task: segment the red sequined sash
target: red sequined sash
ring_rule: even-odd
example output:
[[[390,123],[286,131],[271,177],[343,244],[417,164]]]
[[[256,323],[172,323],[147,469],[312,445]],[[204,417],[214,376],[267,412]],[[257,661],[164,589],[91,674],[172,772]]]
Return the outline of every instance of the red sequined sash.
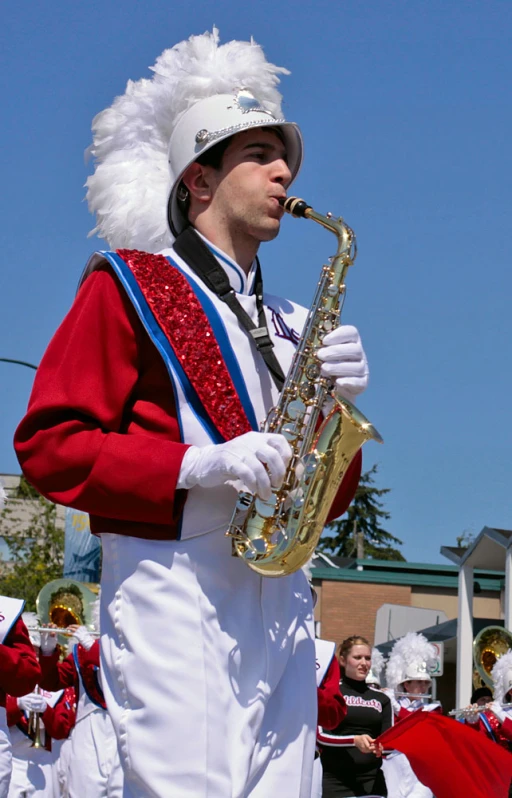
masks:
[[[236,390],[209,321],[197,297],[185,276],[162,255],[151,254],[135,250],[119,249],[117,253],[130,269],[151,311],[179,361],[189,381],[212,422],[226,441],[251,430],[251,426]]]

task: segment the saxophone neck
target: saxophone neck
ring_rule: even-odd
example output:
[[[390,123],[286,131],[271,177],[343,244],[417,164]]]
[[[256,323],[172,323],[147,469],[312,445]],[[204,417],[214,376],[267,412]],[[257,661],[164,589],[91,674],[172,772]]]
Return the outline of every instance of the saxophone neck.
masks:
[[[323,215],[316,211],[302,199],[294,197],[288,197],[279,201],[283,207],[291,216],[306,218],[315,222],[331,232],[337,237],[338,245],[338,249],[335,258],[340,256],[349,254],[350,261],[353,262],[356,256],[356,240],[354,232],[344,221],[342,217],[333,217],[332,214]]]

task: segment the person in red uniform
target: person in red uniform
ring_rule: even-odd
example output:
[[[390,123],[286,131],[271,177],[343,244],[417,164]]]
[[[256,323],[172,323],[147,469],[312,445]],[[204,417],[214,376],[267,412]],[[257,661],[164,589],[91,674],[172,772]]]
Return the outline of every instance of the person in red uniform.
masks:
[[[11,740],[9,735],[6,711],[6,702],[7,694],[14,696],[22,696],[32,691],[40,679],[41,673],[38,661],[25,624],[21,616],[24,604],[23,600],[10,598],[1,596],[0,601],[0,798],[4,798],[8,795],[12,766]]]
[[[56,645],[56,637],[51,633],[47,633],[43,642],[40,660],[42,673],[41,684],[48,689],[55,689],[72,686],[76,696],[76,727],[67,756],[70,764],[67,774],[67,787],[69,798],[122,798],[122,773],[119,762],[114,731],[107,710],[101,685],[100,668],[100,643],[85,626],[71,625],[66,628],[77,641],[69,655],[61,662]]]
[[[69,769],[71,740],[76,721],[76,705],[77,703],[75,689],[67,686],[64,690],[63,698],[57,704],[54,711],[59,715],[66,712],[71,712],[71,726],[69,735],[63,739],[55,739],[52,741],[53,763],[53,782],[58,791],[58,795],[62,798],[69,796],[68,787],[68,773]]]
[[[13,771],[8,796],[12,798],[28,798],[33,795],[42,798],[53,798],[58,792],[55,768],[58,751],[53,749],[53,741],[67,739],[74,725],[75,715],[71,695],[64,690],[51,692],[38,688],[38,690],[22,697],[6,696],[7,719],[11,734],[13,750]],[[38,717],[39,737],[42,747],[34,747],[36,728],[30,721]]]
[[[93,121],[95,170],[88,181],[89,206],[97,214],[98,231],[116,252],[94,255],[85,271],[75,303],[50,344],[37,372],[28,410],[15,435],[15,447],[25,475],[46,497],[89,513],[92,532],[102,537],[102,670],[105,694],[127,776],[126,794],[239,794],[269,797],[286,778],[293,794],[309,797],[315,738],[314,640],[311,601],[305,577],[299,572],[281,580],[265,580],[232,556],[231,541],[225,537],[241,486],[265,500],[281,485],[292,453],[284,435],[257,431],[279,396],[280,372],[288,370],[309,311],[290,301],[264,293],[256,256],[260,244],[277,236],[283,211],[280,205],[303,160],[299,127],[283,119],[277,86],[282,69],[268,63],[255,41],[219,44],[217,29],[165,50],[154,67],[152,79],[129,83],[127,91]],[[318,351],[318,374],[331,381],[337,397],[353,400],[368,384],[368,365],[357,329],[335,322]],[[362,466],[359,452],[348,470],[330,516],[344,512],[354,494]],[[168,721],[185,715],[189,721],[186,728]]]
[[[409,717],[411,713],[420,709],[425,712],[443,712],[440,702],[431,700],[431,692],[432,680],[429,672],[435,664],[435,649],[422,634],[410,632],[395,642],[390,654],[386,668],[386,682],[388,687],[396,721]],[[407,758],[403,753],[393,752],[384,761],[383,768],[387,785],[389,798],[433,798],[432,791],[417,778]]]

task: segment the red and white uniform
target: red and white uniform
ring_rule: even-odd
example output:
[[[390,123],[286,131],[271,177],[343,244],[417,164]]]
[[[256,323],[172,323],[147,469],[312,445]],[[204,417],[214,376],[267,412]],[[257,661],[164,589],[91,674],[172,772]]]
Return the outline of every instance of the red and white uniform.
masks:
[[[1,596],[0,601],[0,798],[5,798],[8,794],[12,765],[11,743],[6,714],[6,694],[21,696],[31,692],[40,678],[40,670],[36,655],[24,622],[21,617],[24,601]]]
[[[66,710],[71,712],[72,722],[69,735],[64,739],[52,740],[52,750],[54,754],[53,768],[54,772],[53,779],[58,788],[60,798],[68,798],[69,793],[67,788],[68,774],[68,770],[70,762],[70,757],[71,741],[76,719],[76,695],[74,687],[66,687],[63,696],[56,707],[56,711],[62,711]]]
[[[317,712],[312,606],[309,586],[302,572],[280,579],[262,579],[231,553],[231,542],[225,535],[237,496],[233,487],[176,489],[182,459],[189,443],[201,446],[212,442],[177,383],[174,396],[166,367],[109,266],[102,265],[85,280],[73,307],[50,344],[37,373],[28,412],[16,434],[16,449],[26,475],[42,494],[91,514],[91,530],[102,538],[101,648],[103,684],[108,708],[114,724],[126,778],[125,796],[156,795],[263,798],[276,794],[310,798]],[[277,399],[277,392],[261,356],[226,304],[202,286],[229,340],[258,424]],[[264,295],[267,319],[277,358],[287,372],[307,311],[282,298]],[[256,297],[251,293],[253,279],[222,253],[217,253],[241,304],[257,324]],[[346,510],[358,483],[361,461],[357,456],[332,511],[333,517]],[[173,251],[168,252],[186,274],[193,273]],[[212,393],[215,388],[216,363],[212,363]],[[195,335],[200,354],[202,329]]]
[[[11,781],[8,794],[9,798],[28,798],[33,795],[42,798],[58,798],[60,791],[55,775],[55,763],[57,752],[53,748],[52,741],[68,738],[74,723],[74,710],[64,698],[64,691],[51,692],[39,689],[39,694],[45,699],[46,709],[40,714],[40,734],[44,748],[32,748],[33,737],[29,736],[28,714],[19,707],[17,698],[7,695],[7,716],[12,742],[13,767]]]
[[[330,731],[335,728],[343,721],[347,713],[347,708],[345,700],[340,691],[340,681],[341,677],[339,664],[335,652],[335,642],[315,639],[316,659],[318,711],[317,725]],[[322,766],[318,750],[315,756],[313,773],[312,798],[322,798]]]
[[[59,663],[57,650],[52,655],[40,656],[43,684],[48,687],[73,687],[76,695],[76,719],[70,747],[66,752],[66,760],[63,764],[61,777],[66,780],[68,798],[121,798],[123,777],[117,752],[116,739],[109,714],[106,710],[99,680],[100,658],[100,646],[96,640],[89,650],[78,643],[73,652],[63,661]],[[65,772],[66,762],[69,766]]]
[[[383,770],[388,790],[388,798],[433,798],[432,791],[418,780],[406,756],[398,752],[393,752],[386,757],[383,762]],[[442,708],[440,703],[436,701],[426,704],[420,699],[414,699],[414,695],[410,697],[404,696],[397,697],[389,690],[394,712],[395,723],[409,716],[411,712],[419,711],[430,711],[442,713]]]
[[[465,723],[495,742],[499,744],[507,750],[512,752],[512,712],[502,710],[503,717],[499,718],[490,710],[486,710],[477,714],[473,717],[467,717]]]

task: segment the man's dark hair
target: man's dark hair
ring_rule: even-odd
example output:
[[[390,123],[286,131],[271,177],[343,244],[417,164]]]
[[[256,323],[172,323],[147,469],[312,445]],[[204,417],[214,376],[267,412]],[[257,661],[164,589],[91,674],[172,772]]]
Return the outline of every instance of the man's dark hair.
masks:
[[[221,168],[224,154],[231,140],[231,136],[217,143],[197,158],[195,162],[203,166],[210,166],[217,171]],[[190,202],[189,192],[183,182],[180,182],[177,194],[179,208],[185,219],[188,219],[188,214]]]
[[[470,703],[475,704],[480,698],[484,697],[488,697],[492,699],[492,692],[490,688],[486,686],[482,686],[474,691],[471,697]]]

